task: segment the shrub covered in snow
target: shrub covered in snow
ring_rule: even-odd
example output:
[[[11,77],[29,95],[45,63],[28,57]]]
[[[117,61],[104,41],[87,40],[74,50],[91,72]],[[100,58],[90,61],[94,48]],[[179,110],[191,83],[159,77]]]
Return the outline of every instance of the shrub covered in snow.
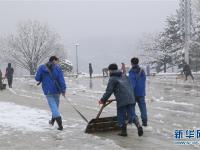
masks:
[[[66,59],[62,59],[61,61],[60,59],[60,64],[61,68],[63,71],[64,72],[72,72],[73,68],[73,64],[68,60]]]

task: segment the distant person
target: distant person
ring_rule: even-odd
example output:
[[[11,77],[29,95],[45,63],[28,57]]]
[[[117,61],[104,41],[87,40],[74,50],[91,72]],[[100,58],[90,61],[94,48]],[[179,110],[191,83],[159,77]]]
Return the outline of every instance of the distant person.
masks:
[[[147,65],[146,68],[146,72],[147,76],[150,76],[150,65]]]
[[[63,130],[62,121],[61,115],[59,111],[60,95],[62,94],[65,98],[66,88],[65,80],[63,74],[63,73],[59,65],[58,66],[59,60],[56,56],[51,56],[48,63],[41,65],[37,71],[35,78],[38,82],[42,83],[42,85],[43,91],[46,96],[48,103],[52,113],[52,117],[50,121],[49,120],[49,124],[53,126],[55,121],[57,122],[58,126],[57,130]]]
[[[3,79],[1,69],[0,71],[0,90],[4,89],[3,88],[3,84],[2,81]]]
[[[117,114],[119,126],[121,127],[121,133],[118,134],[121,136],[127,136],[127,125],[126,120],[131,123],[134,122],[138,130],[138,135],[141,136],[143,135],[143,130],[140,124],[138,119],[135,115],[134,110],[134,106],[135,102],[134,93],[129,79],[127,76],[123,76],[121,71],[119,69],[118,71],[118,66],[115,64],[110,64],[108,68],[110,75],[110,77],[107,86],[106,91],[101,99],[100,98],[99,104],[104,104],[110,97],[113,94],[113,92],[116,99],[117,105]]]
[[[121,70],[123,75],[126,75],[126,70],[125,63],[121,63]]]
[[[14,70],[11,66],[11,63],[8,63],[8,67],[6,68],[6,72],[5,76],[7,79],[9,88],[12,88],[13,78]]]
[[[89,63],[89,72],[90,78],[92,78],[93,70],[92,65],[93,64]]]
[[[132,58],[131,61],[132,68],[131,69],[129,72],[129,77],[131,81],[133,88],[135,96],[136,103],[138,104],[140,111],[141,115],[142,123],[143,126],[147,126],[147,111],[145,99],[146,92],[145,94],[146,80],[146,76],[144,70],[138,65],[139,61],[139,59],[137,58]],[[135,103],[134,105],[134,110],[135,108]]]
[[[194,82],[194,77],[193,77],[191,69],[189,65],[190,64],[184,63],[183,72],[185,76],[185,80],[187,80],[187,77],[190,76],[191,76],[191,77]]]
[[[102,69],[103,75],[103,77],[108,77],[108,68],[104,68]]]

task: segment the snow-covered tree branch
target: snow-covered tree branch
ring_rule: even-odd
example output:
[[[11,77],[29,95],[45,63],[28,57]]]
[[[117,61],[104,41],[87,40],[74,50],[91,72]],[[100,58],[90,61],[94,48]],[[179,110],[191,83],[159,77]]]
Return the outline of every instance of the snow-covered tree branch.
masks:
[[[172,15],[167,18],[166,22],[166,26],[163,32],[160,32],[158,35],[154,36],[150,36],[143,39],[147,39],[146,41],[144,40],[141,44],[143,48],[144,54],[147,58],[147,60],[150,64],[154,64],[153,65],[159,73],[163,69],[165,73],[167,69],[168,68],[173,66],[176,64],[178,65],[182,63],[181,61],[182,59],[182,52],[184,41],[183,43],[184,35],[180,26],[180,21],[177,12],[177,15]]]

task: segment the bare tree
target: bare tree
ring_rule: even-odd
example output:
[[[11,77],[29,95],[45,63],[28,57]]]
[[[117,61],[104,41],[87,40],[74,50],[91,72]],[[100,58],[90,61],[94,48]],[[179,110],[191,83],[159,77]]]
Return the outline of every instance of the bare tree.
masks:
[[[7,59],[12,62],[16,65],[25,69],[29,71],[31,75],[34,75],[37,69],[39,64],[43,63],[49,56],[59,52],[63,50],[63,46],[60,43],[59,35],[54,33],[50,31],[47,25],[44,25],[37,21],[26,21],[28,22],[21,23],[18,25],[18,29],[16,34],[15,35],[11,35],[6,38],[7,42],[6,43],[6,49]]]

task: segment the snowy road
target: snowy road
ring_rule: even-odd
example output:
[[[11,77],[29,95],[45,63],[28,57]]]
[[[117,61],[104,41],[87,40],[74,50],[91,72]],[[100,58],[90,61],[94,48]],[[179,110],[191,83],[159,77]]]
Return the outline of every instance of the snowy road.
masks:
[[[42,93],[41,88],[36,86],[34,80],[24,79],[15,79],[14,82],[13,89],[0,92],[0,130],[0,150],[41,150],[46,149],[51,150],[98,149],[129,149],[142,150],[151,149],[158,150],[162,149],[167,150],[188,150],[199,149],[198,145],[191,145],[187,146],[174,144],[174,130],[179,129],[200,129],[200,124],[199,120],[200,116],[200,89],[190,83],[186,86],[172,82],[162,82],[163,80],[152,78],[148,81],[147,94],[147,104],[149,116],[149,127],[144,129],[144,136],[138,138],[136,128],[133,126],[129,126],[128,129],[129,136],[126,138],[118,137],[117,132],[99,133],[94,135],[86,134],[84,132],[86,124],[67,102],[67,101],[62,98],[60,110],[63,116],[64,132],[56,131],[55,127],[51,127],[47,124],[50,117],[50,113],[45,98]],[[96,78],[91,80],[87,78],[68,78],[68,86],[67,97],[89,120],[95,117],[100,107],[97,102],[103,93],[108,79]],[[114,103],[105,109],[102,115],[104,116],[108,116],[116,114],[115,105]]]

